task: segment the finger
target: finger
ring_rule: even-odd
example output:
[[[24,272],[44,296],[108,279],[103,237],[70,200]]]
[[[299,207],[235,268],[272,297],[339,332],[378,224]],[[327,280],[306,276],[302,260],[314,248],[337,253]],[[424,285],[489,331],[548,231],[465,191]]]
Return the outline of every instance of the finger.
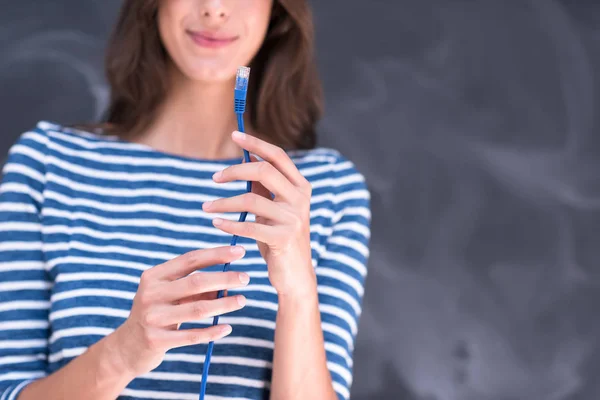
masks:
[[[213,219],[213,225],[219,229],[230,234],[250,238],[265,243],[274,243],[276,238],[281,232],[276,227],[255,222],[240,222],[217,218]]]
[[[173,331],[161,331],[157,339],[160,343],[162,348],[168,349],[192,345],[202,343],[206,343],[220,339],[230,334],[232,330],[231,325],[225,324],[216,325],[205,328],[182,329]]]
[[[213,300],[218,298],[219,291],[212,292],[202,293],[176,300],[175,304],[186,304],[192,302],[203,300]],[[222,297],[228,297],[228,290],[224,290]],[[178,323],[175,327],[175,329],[179,329],[182,323]]]
[[[243,295],[235,295],[212,300],[203,300],[195,302],[173,306],[169,305],[162,306],[156,311],[147,316],[147,323],[151,326],[163,326],[181,323],[196,321],[208,318],[238,310],[244,307],[246,299]]]
[[[214,176],[214,181],[220,183],[238,180],[260,182],[266,189],[275,194],[276,197],[290,203],[294,202],[297,198],[298,188],[291,183],[288,178],[281,173],[275,166],[268,162],[264,161],[260,162],[255,162],[238,164],[230,166],[221,171]]]
[[[175,301],[175,304],[184,304],[196,301],[205,300],[214,300],[218,298],[218,295],[219,291],[213,291],[215,292],[210,292],[198,294],[183,298],[179,299]],[[226,297],[228,294],[228,290],[224,290],[223,292],[223,296],[221,297]]]
[[[208,292],[206,293],[201,293],[190,296],[180,298],[173,301],[170,303],[176,305],[189,303],[191,302],[203,300],[213,300],[217,298],[217,292]]]
[[[244,256],[246,250],[240,245],[236,246],[220,246],[215,248],[194,250],[179,256],[162,264],[160,264],[144,272],[153,278],[167,280],[174,280],[190,274],[199,269],[209,266],[228,263],[236,260]]]
[[[282,148],[269,143],[249,134],[242,134],[240,138],[234,135],[236,131],[231,135],[234,141],[243,148],[259,156],[272,164],[294,185],[298,187],[301,187],[306,184],[306,180],[286,153]]]
[[[165,302],[172,302],[194,296],[206,295],[208,293],[214,293],[214,298],[216,298],[216,294],[219,290],[230,289],[246,286],[249,282],[250,278],[248,274],[241,272],[230,271],[226,272],[201,272],[192,274],[180,279],[167,283],[162,291],[164,297],[161,299]],[[208,299],[211,297],[203,296],[206,297],[197,299]],[[180,305],[183,302],[179,301]]]
[[[273,200],[275,195],[267,189],[264,186],[261,182],[253,182],[252,187],[252,192],[257,194],[269,200]],[[259,162],[258,158],[252,155],[250,155],[252,162]]]
[[[210,292],[198,294],[180,299],[176,300],[176,304],[184,304],[197,301],[204,300],[214,300],[218,298],[218,291],[213,291],[215,292]],[[224,294],[222,297],[226,297],[228,292],[229,291],[225,289]]]
[[[204,211],[214,213],[237,212],[242,212],[246,211],[265,218],[275,221],[286,222],[289,211],[285,210],[281,205],[254,193],[246,193],[241,195],[225,198],[218,199],[210,203],[206,202],[202,205]]]

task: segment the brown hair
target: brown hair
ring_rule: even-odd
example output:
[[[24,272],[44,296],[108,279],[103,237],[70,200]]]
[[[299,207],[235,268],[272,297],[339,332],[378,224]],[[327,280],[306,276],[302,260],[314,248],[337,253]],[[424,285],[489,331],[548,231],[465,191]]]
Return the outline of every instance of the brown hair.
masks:
[[[322,90],[314,57],[314,30],[311,11],[306,0],[274,0],[270,24],[264,42],[251,63],[251,77],[248,90],[246,114],[252,127],[274,144],[287,149],[310,149],[316,146],[315,126],[322,113]],[[156,18],[159,0],[124,0],[116,25],[110,37],[105,60],[106,75],[111,89],[110,102],[102,123],[72,124],[73,128],[93,130],[101,129],[105,132],[123,137],[137,135],[152,123],[152,117],[167,93],[167,68],[169,56],[160,39]]]

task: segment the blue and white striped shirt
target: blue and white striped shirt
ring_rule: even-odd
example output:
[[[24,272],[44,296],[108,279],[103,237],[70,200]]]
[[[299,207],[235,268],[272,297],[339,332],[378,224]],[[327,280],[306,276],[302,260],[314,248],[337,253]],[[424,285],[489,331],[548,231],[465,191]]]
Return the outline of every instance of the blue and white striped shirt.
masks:
[[[112,137],[67,128],[48,121],[39,121],[33,129],[22,134],[10,149],[0,189],[0,400],[16,399],[21,390],[31,381],[53,373],[124,322],[128,316],[142,271],[192,250],[228,245],[232,236],[215,228],[210,221],[218,214],[202,212],[202,202],[246,193],[246,182],[214,183],[212,173],[241,162],[241,158],[222,160],[197,159],[174,155]],[[348,399],[352,378],[352,358],[367,270],[371,219],[370,194],[363,175],[339,151],[323,148],[287,152],[299,170],[312,183],[311,230],[312,259],[318,279],[318,292],[328,366],[339,398]],[[248,299],[245,308],[221,317],[221,322],[231,324],[234,332],[215,343],[207,390],[208,399],[268,399],[273,355],[277,297],[268,279],[267,268],[254,241],[240,236],[238,243],[246,248],[246,256],[232,263],[231,269],[247,272],[252,279],[248,286],[228,293],[242,292]],[[118,399],[197,399],[206,344],[170,349],[160,367],[131,381]],[[212,318],[183,324],[181,329],[208,326]],[[239,214],[225,213],[220,216],[237,221]],[[221,264],[205,269],[210,272],[222,269]],[[247,221],[254,221],[254,215],[248,214]]]

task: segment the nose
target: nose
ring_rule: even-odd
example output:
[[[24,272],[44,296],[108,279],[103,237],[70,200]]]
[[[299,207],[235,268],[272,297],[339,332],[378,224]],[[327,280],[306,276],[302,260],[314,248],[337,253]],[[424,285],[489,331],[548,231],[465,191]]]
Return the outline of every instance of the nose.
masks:
[[[207,0],[202,3],[201,15],[204,19],[213,22],[220,22],[226,20],[229,16],[229,11],[222,0]]]

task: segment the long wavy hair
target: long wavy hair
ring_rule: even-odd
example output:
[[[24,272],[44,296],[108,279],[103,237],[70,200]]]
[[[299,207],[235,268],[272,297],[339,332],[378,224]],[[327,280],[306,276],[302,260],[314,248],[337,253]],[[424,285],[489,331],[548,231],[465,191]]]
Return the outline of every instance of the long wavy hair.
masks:
[[[251,62],[251,77],[248,90],[246,115],[251,126],[272,143],[286,149],[310,149],[316,146],[316,124],[322,115],[323,105],[323,94],[314,56],[314,30],[312,12],[306,0],[274,0],[270,23],[263,44]],[[165,98],[168,88],[167,71],[169,56],[160,39],[157,22],[158,0],[124,0],[115,26],[110,36],[105,57],[105,70],[110,89],[109,105],[101,122],[70,124],[73,128],[96,131],[131,139],[145,130],[152,123],[155,112]]]

